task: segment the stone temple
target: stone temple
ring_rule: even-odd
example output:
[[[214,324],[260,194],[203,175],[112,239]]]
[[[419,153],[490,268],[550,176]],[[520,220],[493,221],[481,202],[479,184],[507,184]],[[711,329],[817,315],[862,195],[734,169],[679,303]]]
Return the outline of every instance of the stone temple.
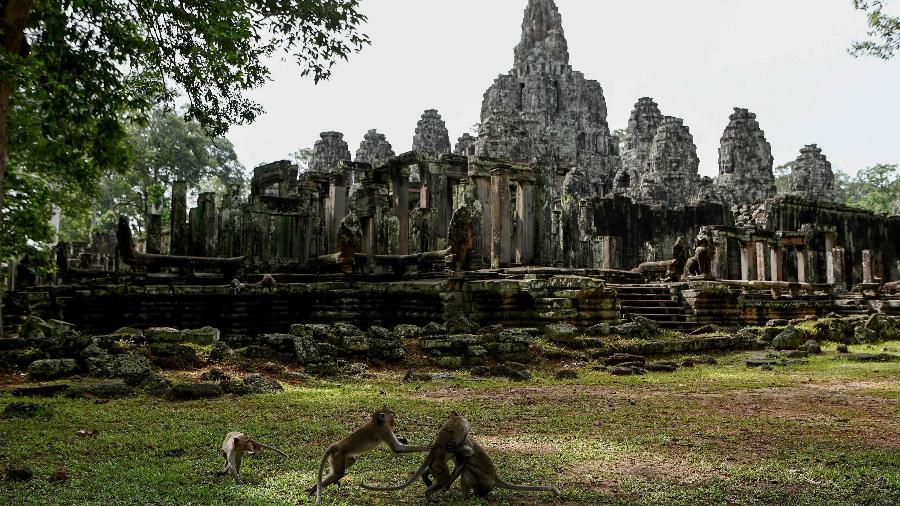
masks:
[[[341,132],[322,132],[305,173],[287,160],[255,168],[248,198],[237,185],[224,196],[202,193],[195,208],[188,209],[185,183],[172,187],[171,227],[164,231],[160,215],[150,216],[146,238],[137,241],[123,218],[115,237],[99,237],[91,243],[62,244],[58,251],[59,278],[52,284],[39,283],[24,269],[8,299],[8,321],[33,316],[65,320],[93,332],[106,333],[123,326],[218,327],[227,341],[243,345],[270,343],[291,324],[350,322],[361,327],[449,322],[462,314],[479,325],[542,329],[564,325],[585,329],[648,320],[674,330],[690,330],[708,324],[730,327],[811,316],[900,313],[900,201],[889,217],[835,203],[833,170],[819,146],[805,146],[792,169],[789,194],[777,195],[771,145],[762,126],[766,121],[744,107],[723,112],[717,178],[700,177],[697,150],[687,119],[666,115],[665,108],[648,97],[614,97],[634,103],[621,152],[609,128],[603,87],[572,68],[560,12],[553,0],[529,0],[511,70],[502,73],[484,93],[479,133],[458,135],[455,145],[439,112],[429,108],[418,120],[410,151],[397,154],[393,149],[404,142],[369,130],[353,156]],[[434,351],[448,365],[484,360],[510,348],[494,334],[477,342],[467,327],[464,340],[437,339],[457,351]]]

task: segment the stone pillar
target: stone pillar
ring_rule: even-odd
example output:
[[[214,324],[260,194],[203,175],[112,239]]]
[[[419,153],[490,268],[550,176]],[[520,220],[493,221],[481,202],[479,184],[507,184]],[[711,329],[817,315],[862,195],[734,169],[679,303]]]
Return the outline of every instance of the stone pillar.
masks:
[[[346,215],[347,201],[346,202],[347,193],[346,178],[340,175],[336,175],[330,179],[329,192],[327,200],[326,215],[326,222],[328,229],[328,251],[336,251],[337,245],[337,235],[341,222]]]
[[[862,260],[863,282],[866,283],[874,283],[873,257],[873,252],[870,250],[863,250],[862,255]]]
[[[200,228],[201,232],[199,240],[198,249],[202,256],[213,257],[217,255],[216,251],[218,239],[217,234],[215,193],[209,192],[200,194],[198,201],[198,206],[201,218]]]
[[[600,269],[607,269],[618,270],[622,268],[622,238],[614,236],[602,236],[600,239],[600,246],[602,250],[601,256]]]
[[[481,207],[481,237],[476,237],[477,248],[480,255],[485,261],[490,262],[491,258],[492,230],[492,223],[491,182],[490,178],[478,175],[472,178],[476,199]]]
[[[836,238],[835,234],[829,234],[831,233],[825,235],[825,251],[826,273],[826,282],[831,285],[834,285],[836,281],[834,269],[834,260],[833,251],[835,247]]]
[[[160,214],[151,212],[147,217],[147,232],[146,245],[145,249],[147,254],[160,254],[161,252],[162,218]]]
[[[519,182],[517,185],[517,194],[516,201],[517,205],[516,250],[516,263],[523,265],[530,265],[534,258],[535,234],[536,221],[534,205],[534,190],[531,182]]]
[[[756,257],[756,261],[757,279],[760,281],[766,281],[765,256],[765,250],[766,244],[762,242],[758,242],[756,245],[756,249],[755,253]]]
[[[783,256],[781,244],[774,244],[770,250],[770,271],[771,281],[783,281]]]
[[[187,184],[183,181],[177,181],[173,183],[172,192],[171,227],[170,242],[171,240],[170,253],[173,255],[186,255],[189,232],[187,221]]]
[[[806,283],[808,278],[808,258],[809,252],[807,246],[796,248],[797,269],[798,275],[798,282],[802,283]]]
[[[845,251],[843,247],[835,246],[832,250],[829,256],[831,257],[830,266],[830,273],[832,281],[828,281],[834,285],[834,289],[836,293],[841,293],[847,291],[846,276],[844,271],[845,267],[845,260],[844,262]]]
[[[399,170],[391,176],[391,188],[393,196],[392,206],[399,223],[399,255],[405,255],[409,254],[409,175],[408,170]]]
[[[748,281],[754,278],[755,272],[754,266],[756,258],[756,249],[753,242],[746,242],[741,249],[741,280]]]
[[[493,169],[491,173],[491,268],[509,267],[511,260],[511,242],[512,236],[511,209],[511,199],[507,169]]]

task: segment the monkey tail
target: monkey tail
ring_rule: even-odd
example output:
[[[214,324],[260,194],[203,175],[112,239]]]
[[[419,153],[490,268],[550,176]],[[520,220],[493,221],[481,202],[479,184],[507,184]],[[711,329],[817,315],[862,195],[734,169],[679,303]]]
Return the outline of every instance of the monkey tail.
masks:
[[[560,497],[561,493],[557,487],[553,486],[530,486],[509,484],[498,478],[496,487],[514,491],[537,492],[552,492],[556,497]]]
[[[328,458],[335,451],[334,444],[326,449],[321,460],[318,470],[316,486],[316,499],[315,506],[319,506],[321,503],[322,479],[323,474],[325,465]]]
[[[360,484],[361,487],[367,490],[378,491],[398,491],[406,488],[416,482],[425,472],[428,468],[427,459],[414,474],[405,482],[401,484],[393,486],[381,487],[369,485],[364,483]]]
[[[256,442],[255,443],[261,447],[275,452],[279,454],[284,457],[289,458],[289,456],[284,452],[276,448],[262,443]]]

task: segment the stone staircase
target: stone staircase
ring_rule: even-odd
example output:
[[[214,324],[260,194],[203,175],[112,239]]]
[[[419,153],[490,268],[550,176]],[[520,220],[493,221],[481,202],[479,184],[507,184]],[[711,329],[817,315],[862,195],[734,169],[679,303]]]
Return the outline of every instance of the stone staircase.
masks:
[[[680,299],[678,295],[672,293],[668,287],[663,285],[609,285],[617,291],[623,317],[632,316],[640,316],[657,322],[663,329],[689,332],[699,327],[698,323],[690,320],[690,314],[686,306]]]

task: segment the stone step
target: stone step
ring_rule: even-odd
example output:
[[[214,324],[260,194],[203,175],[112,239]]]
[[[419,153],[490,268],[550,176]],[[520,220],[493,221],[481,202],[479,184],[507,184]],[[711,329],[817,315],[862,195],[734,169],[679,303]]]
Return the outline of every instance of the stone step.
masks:
[[[637,315],[651,320],[658,321],[687,321],[688,316],[683,314],[637,314]]]
[[[642,306],[638,307],[632,306],[622,306],[622,313],[639,314],[639,315],[646,314],[685,314],[684,308],[682,306],[668,307],[650,307]]]
[[[622,305],[636,306],[651,305],[665,304],[670,305],[676,305],[681,306],[681,304],[678,300],[674,298],[663,299],[665,298],[653,299],[620,299]]]

